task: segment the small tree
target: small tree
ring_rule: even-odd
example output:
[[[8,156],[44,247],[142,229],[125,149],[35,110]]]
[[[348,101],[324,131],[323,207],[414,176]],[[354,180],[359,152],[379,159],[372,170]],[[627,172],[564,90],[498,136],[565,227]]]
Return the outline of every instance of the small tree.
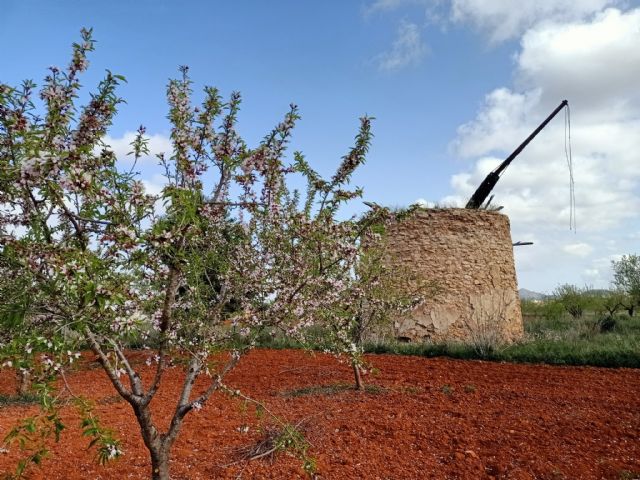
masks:
[[[356,390],[365,390],[364,382],[362,378],[363,362],[363,346],[366,334],[377,328],[386,326],[393,317],[407,312],[424,301],[427,296],[436,293],[436,284],[411,274],[402,267],[391,263],[388,254],[386,241],[384,235],[384,225],[394,217],[388,210],[376,206],[360,220],[357,262],[348,285],[344,292],[345,296],[335,306],[332,328],[335,338],[335,345],[341,345],[339,352],[345,351],[350,352]]]
[[[202,407],[216,391],[236,392],[224,380],[264,329],[275,328],[297,338],[344,297],[357,261],[358,224],[353,220],[339,221],[335,218],[342,205],[362,192],[346,188],[352,172],[363,163],[370,141],[370,118],[363,117],[355,143],[330,180],[324,180],[311,169],[301,154],[295,152],[293,164],[285,164],[284,156],[298,113],[295,105],[257,147],[250,149],[235,131],[241,96],[234,92],[226,103],[215,88],[206,87],[204,103],[196,109],[191,103],[191,82],[184,67],[180,78],[170,81],[167,90],[173,150],[159,156],[167,182],[159,198],[146,194],[136,171],[121,170],[114,153],[103,140],[119,105],[116,88],[125,78],[108,72],[85,107],[74,105],[80,89],[79,76],[88,66],[86,54],[93,49],[91,31],[83,30],[81,43],[74,44],[72,61],[66,70],[52,68],[39,93],[44,105],[41,113],[33,101],[34,83],[26,82],[18,89],[0,84],[0,254],[16,261],[16,269],[29,278],[30,316],[43,319],[36,334],[48,341],[57,334],[70,352],[88,344],[117,392],[132,407],[151,460],[151,478],[168,480],[170,452],[187,414]],[[168,429],[161,432],[153,419],[151,406],[171,363],[184,366],[184,379]],[[152,350],[147,361],[153,366],[153,377],[146,382],[127,356],[126,346],[131,340],[144,341]],[[100,458],[112,458],[122,453],[110,437],[101,434],[94,419],[85,419],[103,453]],[[305,203],[300,194],[287,188],[287,177],[295,172],[309,179]],[[142,126],[131,148],[135,161],[149,152]],[[211,356],[222,349],[228,351],[227,361],[220,367]],[[208,379],[203,390],[194,393],[194,382],[201,377]],[[155,207],[160,199],[167,209],[161,216]],[[58,372],[65,366],[45,356]],[[230,242],[230,227],[237,233]]]
[[[611,331],[616,326],[616,313],[624,306],[626,294],[618,290],[612,290],[601,292],[591,292],[592,307],[595,313],[594,324],[594,329],[603,332]]]
[[[581,289],[575,285],[567,284],[563,284],[556,288],[553,293],[557,300],[562,304],[564,308],[574,319],[578,319],[582,317],[584,311],[589,304],[589,300],[586,289]]]
[[[640,255],[631,254],[629,255],[623,255],[621,259],[612,261],[612,267],[614,274],[614,286],[626,294],[626,298],[624,298],[623,303],[624,308],[628,311],[629,316],[633,316],[635,309],[640,303]]]
[[[596,315],[600,316],[605,315],[612,317],[622,308],[624,307],[626,295],[620,291],[614,290],[612,291],[606,291],[592,296],[593,301],[593,305]]]

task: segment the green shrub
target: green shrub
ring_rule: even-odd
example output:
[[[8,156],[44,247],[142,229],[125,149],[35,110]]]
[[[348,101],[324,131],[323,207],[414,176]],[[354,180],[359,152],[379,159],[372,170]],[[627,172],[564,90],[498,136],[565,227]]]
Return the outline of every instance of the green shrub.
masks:
[[[568,284],[564,284],[557,287],[554,291],[554,295],[555,297],[569,314],[575,319],[581,318],[584,312],[590,303],[590,300],[587,289],[582,289],[574,285]]]
[[[546,320],[551,321],[560,321],[564,315],[565,309],[564,305],[559,301],[555,299],[551,299],[543,302],[541,309],[541,314]]]
[[[610,315],[598,318],[597,324],[599,329],[601,333],[611,332],[615,327],[616,323],[616,318]]]

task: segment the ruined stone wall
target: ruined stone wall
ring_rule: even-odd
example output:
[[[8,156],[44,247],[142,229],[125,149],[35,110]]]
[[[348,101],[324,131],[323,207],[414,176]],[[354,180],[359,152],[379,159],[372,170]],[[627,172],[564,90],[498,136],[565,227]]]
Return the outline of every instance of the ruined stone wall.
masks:
[[[461,340],[466,341],[497,336],[506,341],[516,340],[523,335],[523,326],[518,293],[510,228],[508,216],[482,210],[454,209],[419,209],[400,220],[395,221],[387,230],[389,254],[388,261],[414,276],[418,275],[427,280],[436,281],[439,292],[408,314],[395,320],[396,337],[413,341],[432,340]]]

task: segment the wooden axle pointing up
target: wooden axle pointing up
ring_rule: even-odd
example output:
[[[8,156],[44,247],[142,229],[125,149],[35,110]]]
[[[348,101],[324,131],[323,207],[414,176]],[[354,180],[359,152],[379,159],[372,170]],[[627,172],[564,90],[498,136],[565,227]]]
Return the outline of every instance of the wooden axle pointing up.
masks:
[[[497,183],[501,175],[508,166],[540,132],[564,107],[568,106],[568,100],[563,100],[557,108],[534,130],[530,136],[525,139],[523,143],[518,146],[496,169],[489,173],[474,193],[467,203],[465,208],[470,209],[479,209],[483,204]]]

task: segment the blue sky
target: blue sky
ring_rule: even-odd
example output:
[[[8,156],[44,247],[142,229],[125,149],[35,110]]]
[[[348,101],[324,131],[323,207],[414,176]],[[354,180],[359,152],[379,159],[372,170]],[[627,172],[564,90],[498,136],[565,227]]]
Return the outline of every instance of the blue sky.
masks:
[[[293,148],[302,150],[314,166],[328,175],[351,144],[361,114],[375,115],[373,146],[367,162],[353,181],[365,188],[365,198],[387,205],[407,205],[419,199],[463,203],[485,174],[529,133],[562,98],[569,98],[573,108],[578,233],[569,232],[567,171],[564,158],[562,117],[538,138],[498,185],[496,200],[511,218],[514,240],[536,240],[536,245],[516,252],[520,286],[548,292],[561,282],[606,286],[610,279],[609,262],[618,255],[633,252],[640,233],[638,222],[640,168],[632,138],[640,121],[640,102],[630,85],[637,83],[640,58],[632,51],[640,37],[640,17],[637,2],[609,0],[555,1],[458,0],[262,1],[223,2],[211,1],[5,1],[0,16],[0,41],[6,46],[0,68],[0,81],[13,84],[27,77],[39,82],[49,65],[64,65],[81,26],[92,27],[98,44],[83,84],[93,88],[106,68],[127,77],[128,83],[119,91],[126,100],[110,134],[115,145],[126,145],[126,135],[143,123],[161,146],[168,133],[164,92],[168,77],[177,75],[177,65],[188,65],[197,91],[205,84],[218,86],[224,94],[238,89],[244,97],[239,129],[248,140],[255,142],[280,120],[292,101],[300,106],[302,118],[295,132]],[[150,183],[154,182],[151,160],[144,170]]]

